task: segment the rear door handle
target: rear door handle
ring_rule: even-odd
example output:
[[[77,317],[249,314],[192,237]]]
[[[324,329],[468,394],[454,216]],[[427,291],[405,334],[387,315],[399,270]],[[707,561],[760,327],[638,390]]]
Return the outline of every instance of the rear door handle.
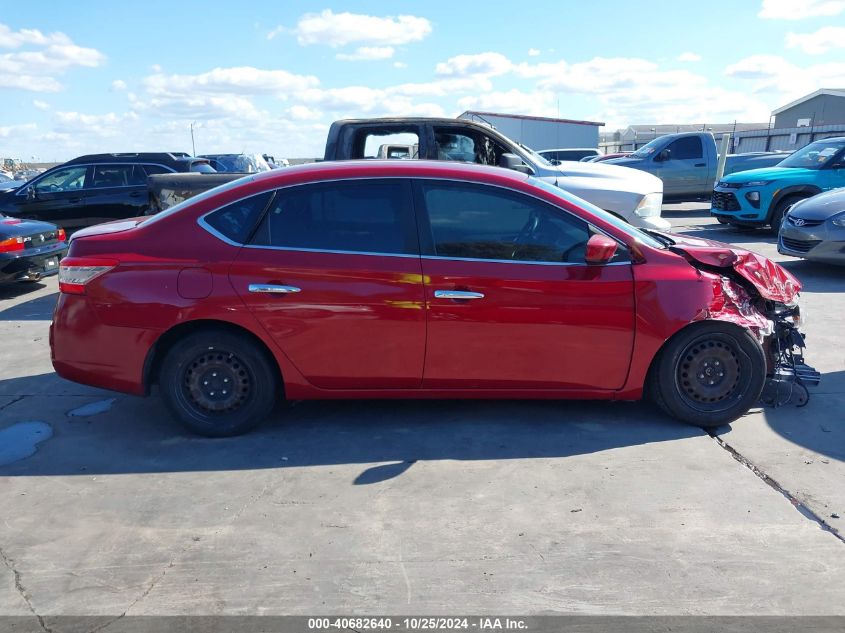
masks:
[[[250,293],[288,294],[293,293],[299,293],[302,289],[292,286],[265,284],[249,284],[248,289]]]
[[[706,163],[698,163],[693,166],[697,167],[702,167],[706,166]]]
[[[480,299],[484,298],[484,294],[479,292],[452,290],[435,290],[434,294],[435,298],[439,298],[461,300]]]
[[[77,198],[72,198],[68,199],[68,202],[72,204],[76,204],[80,202],[81,200],[81,198]]]

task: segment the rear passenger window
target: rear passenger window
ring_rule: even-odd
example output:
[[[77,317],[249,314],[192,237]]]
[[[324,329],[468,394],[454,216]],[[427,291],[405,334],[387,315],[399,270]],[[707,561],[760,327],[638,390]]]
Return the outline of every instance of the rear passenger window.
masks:
[[[344,251],[379,254],[417,254],[419,250],[413,213],[410,203],[410,185],[405,179],[341,181],[280,189],[252,241],[255,245],[315,250]]]
[[[91,186],[95,188],[118,187],[128,186],[131,182],[133,170],[133,165],[111,165],[105,164],[94,166]]]
[[[160,165],[146,164],[142,166],[140,165],[135,167],[141,167],[146,173],[146,175],[155,175],[159,174],[172,173],[172,171]]]
[[[272,192],[267,192],[240,200],[220,208],[205,217],[204,221],[213,229],[230,240],[240,244],[245,243],[272,196]]]

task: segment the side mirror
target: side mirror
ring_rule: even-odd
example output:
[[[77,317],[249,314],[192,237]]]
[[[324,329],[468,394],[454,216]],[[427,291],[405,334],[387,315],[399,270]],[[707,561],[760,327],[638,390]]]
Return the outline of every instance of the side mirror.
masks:
[[[658,153],[655,157],[655,162],[663,162],[671,159],[671,150],[665,149]]]
[[[601,234],[594,234],[588,240],[586,247],[585,260],[587,264],[599,265],[608,263],[616,253],[618,246],[617,242],[608,236]]]
[[[529,166],[525,165],[523,161],[516,155],[511,153],[503,153],[499,159],[498,166],[501,167],[514,170],[528,175],[532,175],[533,171]]]
[[[37,194],[34,187],[30,185],[30,186],[26,187],[26,194],[27,200],[34,200],[37,198]]]

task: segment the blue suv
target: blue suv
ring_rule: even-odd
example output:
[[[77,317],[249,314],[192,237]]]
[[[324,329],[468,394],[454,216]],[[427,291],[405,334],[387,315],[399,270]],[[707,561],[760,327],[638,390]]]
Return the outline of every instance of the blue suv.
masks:
[[[770,226],[773,233],[777,234],[787,210],[798,201],[831,189],[845,187],[845,137],[835,137],[816,141],[795,152],[773,167],[738,172],[725,176],[713,190],[711,214],[721,222],[743,226]]]

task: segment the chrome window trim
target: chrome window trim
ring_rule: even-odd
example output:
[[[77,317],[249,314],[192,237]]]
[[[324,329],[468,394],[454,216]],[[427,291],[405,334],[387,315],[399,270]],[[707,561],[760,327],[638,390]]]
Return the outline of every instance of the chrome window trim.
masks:
[[[202,228],[228,245],[244,248],[316,253],[429,259],[436,260],[467,261],[515,264],[562,266],[587,266],[591,264],[574,262],[542,262],[472,258],[464,258],[415,254],[387,253],[322,249],[243,244],[230,239],[209,225],[204,218],[221,208],[270,191],[274,192],[293,187],[321,183],[369,180],[402,179],[431,180],[472,184],[494,187],[529,197],[554,207],[561,212],[586,223],[597,231],[615,241],[630,252],[630,246],[585,219],[569,211],[532,194],[514,190],[501,185],[463,179],[428,176],[404,176],[373,176],[330,179],[303,183],[295,183],[274,188],[239,198],[205,213],[197,219],[197,224]],[[602,266],[633,265],[633,260],[602,264]]]
[[[88,167],[104,165],[148,165],[161,167],[171,173],[180,173],[165,165],[159,163],[149,162],[128,163],[122,162],[120,163],[94,163],[76,164],[64,166],[57,166],[57,172],[59,167],[68,167],[66,168],[83,167],[88,168]],[[77,191],[86,191],[120,188],[123,188],[143,185],[124,185],[122,186],[98,187],[84,187]],[[46,172],[32,181],[34,185],[45,176]],[[64,190],[50,193],[63,193],[67,191],[76,191],[78,190]],[[25,195],[25,192],[18,190],[15,195]],[[25,190],[26,186],[21,188]]]

